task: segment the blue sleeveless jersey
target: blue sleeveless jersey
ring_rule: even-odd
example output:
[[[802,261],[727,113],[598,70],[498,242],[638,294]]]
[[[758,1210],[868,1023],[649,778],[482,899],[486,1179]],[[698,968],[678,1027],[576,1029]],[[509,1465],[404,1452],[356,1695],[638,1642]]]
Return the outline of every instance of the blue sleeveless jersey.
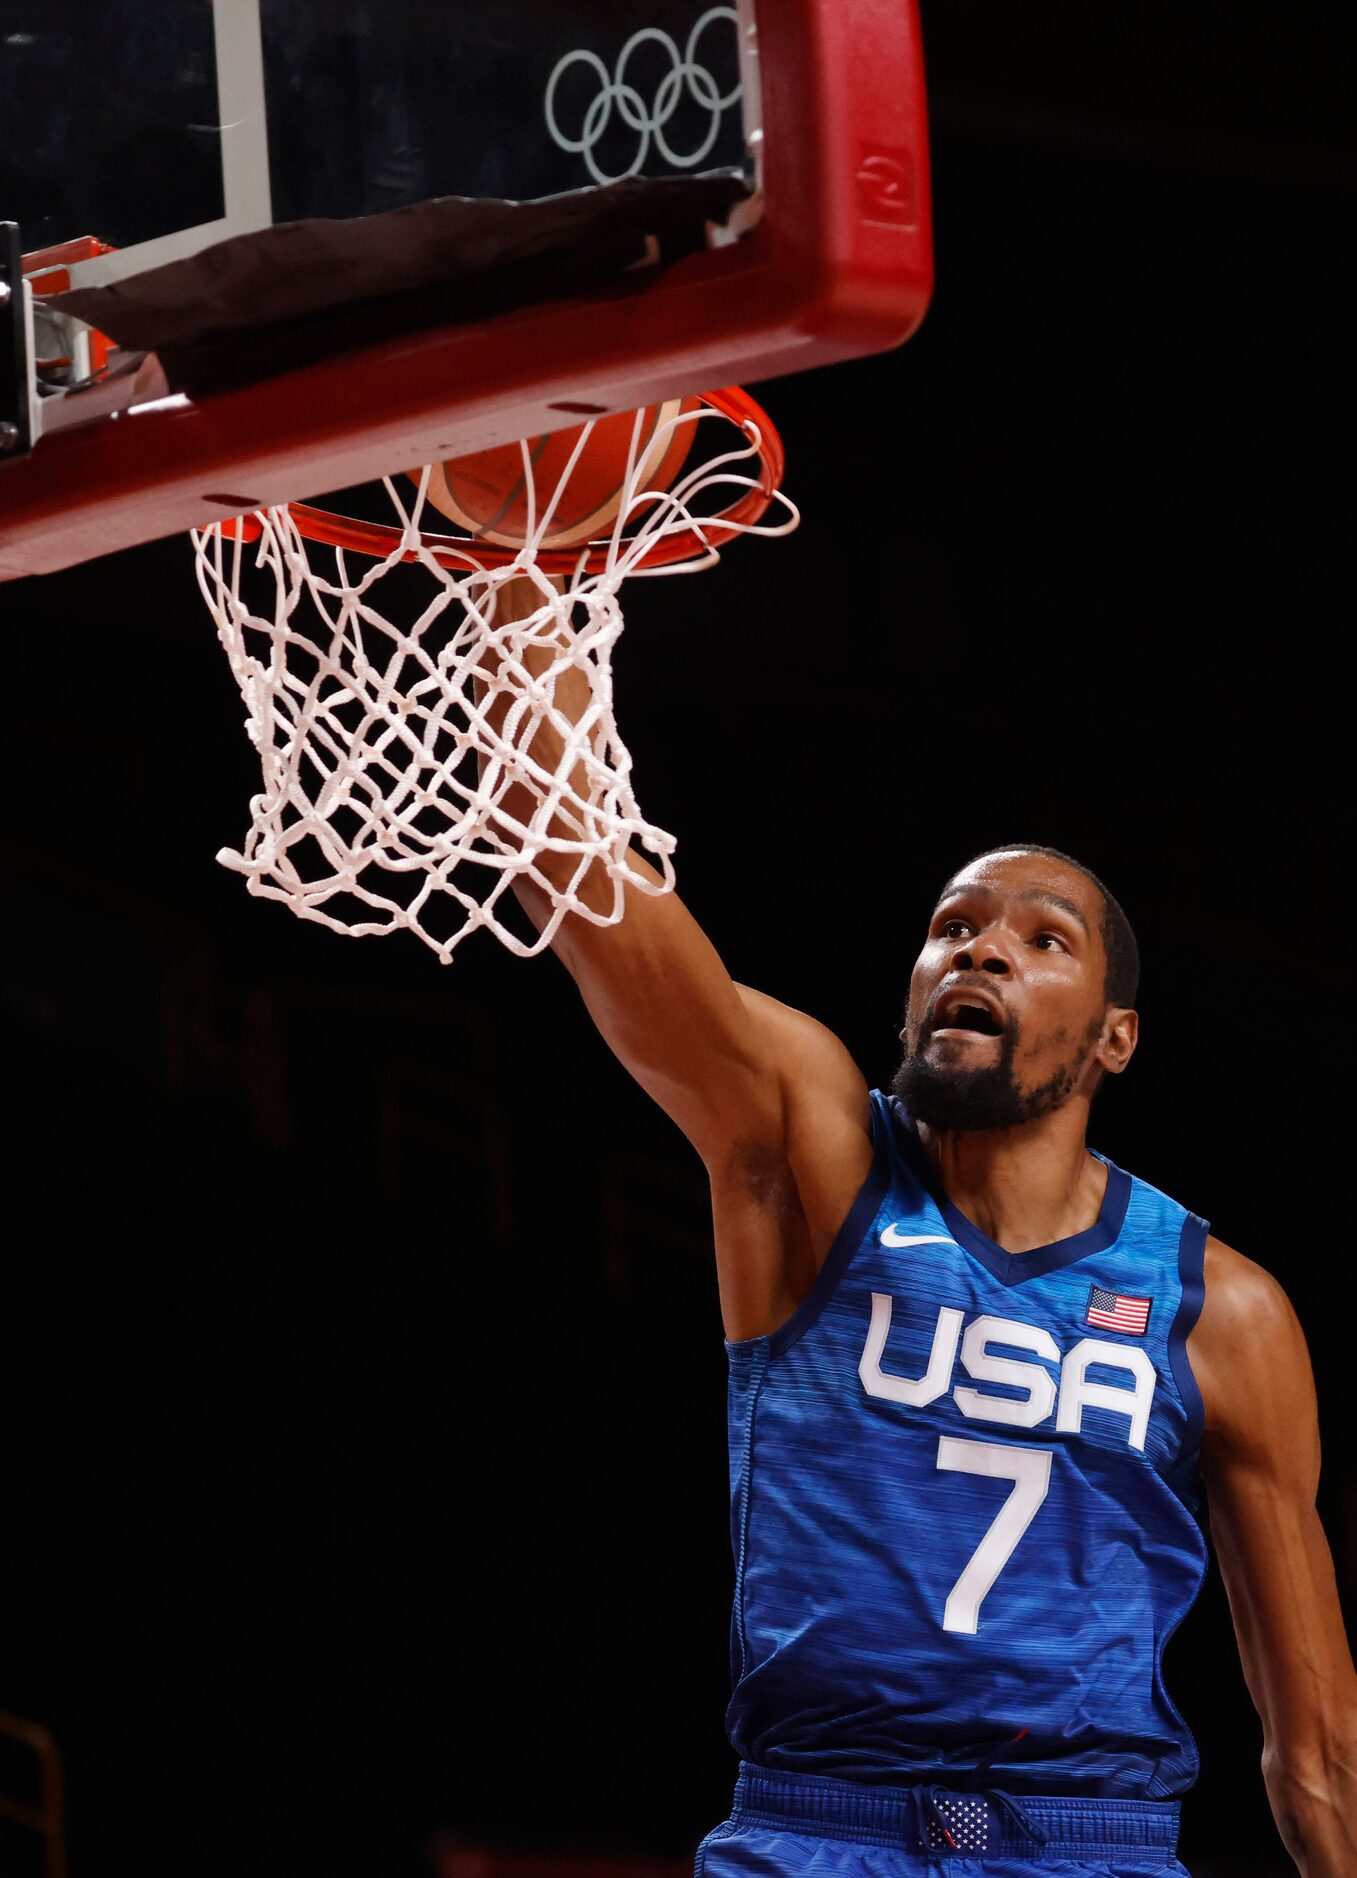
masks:
[[[1184,1350],[1202,1303],[1205,1222],[1111,1164],[1100,1219],[1088,1230],[1042,1250],[1010,1256],[948,1204],[899,1105],[873,1094],[874,1167],[805,1303],[777,1333],[728,1345],[732,1525],[737,1574],[728,1732],[741,1759],[766,1768],[881,1784],[931,1780],[1027,1792],[1157,1799],[1182,1793],[1197,1773],[1196,1745],[1163,1686],[1162,1652],[1201,1587],[1207,1552],[1198,1516],[1201,1403]]]

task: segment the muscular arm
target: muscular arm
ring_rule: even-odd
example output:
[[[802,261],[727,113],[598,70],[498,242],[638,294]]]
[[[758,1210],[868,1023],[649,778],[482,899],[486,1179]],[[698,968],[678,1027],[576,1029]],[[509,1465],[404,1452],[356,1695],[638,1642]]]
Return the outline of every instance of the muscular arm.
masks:
[[[1330,1552],[1315,1509],[1320,1450],[1314,1387],[1303,1335],[1283,1291],[1267,1273],[1214,1239],[1207,1246],[1205,1305],[1188,1350],[1204,1399],[1203,1470],[1208,1489],[1212,1531],[1226,1586],[1245,1676],[1264,1729],[1263,1767],[1269,1798],[1283,1839],[1305,1878],[1349,1878],[1357,1869],[1357,1681],[1343,1628]]]
[[[733,982],[711,942],[675,893],[656,897],[629,888],[623,921],[605,928],[573,915],[562,922],[553,943],[605,1041],[633,1077],[680,1127],[706,1164],[712,1190],[719,1284],[726,1335],[740,1339],[770,1331],[790,1316],[807,1291],[871,1163],[865,1080],[838,1039],[808,1017]],[[556,703],[577,721],[588,700],[584,676],[571,671],[558,682]],[[545,893],[528,882],[518,888],[521,904],[540,929],[550,908]],[[546,726],[537,731],[532,754],[553,766],[560,759],[560,739]],[[540,602],[536,590],[516,582],[500,599],[521,615]],[[587,904],[607,907],[613,888],[600,872],[578,889]],[[570,859],[543,854],[537,864],[555,886],[552,868],[568,879]],[[527,820],[532,808],[525,791],[521,801],[505,800],[510,813]],[[630,865],[655,879],[647,863],[633,853]]]

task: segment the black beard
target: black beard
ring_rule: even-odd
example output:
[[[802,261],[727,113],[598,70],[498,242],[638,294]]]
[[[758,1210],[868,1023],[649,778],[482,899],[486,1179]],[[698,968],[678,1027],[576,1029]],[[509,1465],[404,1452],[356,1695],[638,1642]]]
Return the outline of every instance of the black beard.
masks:
[[[1018,1037],[1012,1030],[1005,1034],[997,1062],[980,1068],[948,1067],[928,1060],[921,1052],[906,1052],[890,1088],[912,1119],[938,1131],[993,1131],[1009,1129],[1036,1120],[1062,1105],[1073,1092],[1092,1046],[1091,1037],[1072,1062],[1034,1089],[1022,1090],[1012,1070]]]

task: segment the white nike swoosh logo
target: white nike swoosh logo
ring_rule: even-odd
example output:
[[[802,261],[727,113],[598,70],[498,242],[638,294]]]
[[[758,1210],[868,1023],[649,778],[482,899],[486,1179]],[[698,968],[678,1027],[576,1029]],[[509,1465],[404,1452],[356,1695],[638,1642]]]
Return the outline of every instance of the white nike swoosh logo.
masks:
[[[906,1248],[924,1245],[954,1245],[958,1243],[948,1235],[907,1235],[900,1233],[895,1225],[891,1224],[880,1233],[880,1243],[891,1248]]]

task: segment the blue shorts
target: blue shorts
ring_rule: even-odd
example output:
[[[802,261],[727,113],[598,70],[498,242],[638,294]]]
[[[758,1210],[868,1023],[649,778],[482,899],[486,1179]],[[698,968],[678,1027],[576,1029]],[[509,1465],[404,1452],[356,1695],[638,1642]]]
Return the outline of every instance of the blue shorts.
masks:
[[[746,1764],[741,1768],[731,1817],[705,1838],[697,1853],[694,1878],[1142,1878],[1150,1872],[1188,1878],[1175,1856],[1179,1809],[1175,1802],[1058,1798],[955,1791],[936,1786],[874,1787],[818,1776],[776,1773]]]

